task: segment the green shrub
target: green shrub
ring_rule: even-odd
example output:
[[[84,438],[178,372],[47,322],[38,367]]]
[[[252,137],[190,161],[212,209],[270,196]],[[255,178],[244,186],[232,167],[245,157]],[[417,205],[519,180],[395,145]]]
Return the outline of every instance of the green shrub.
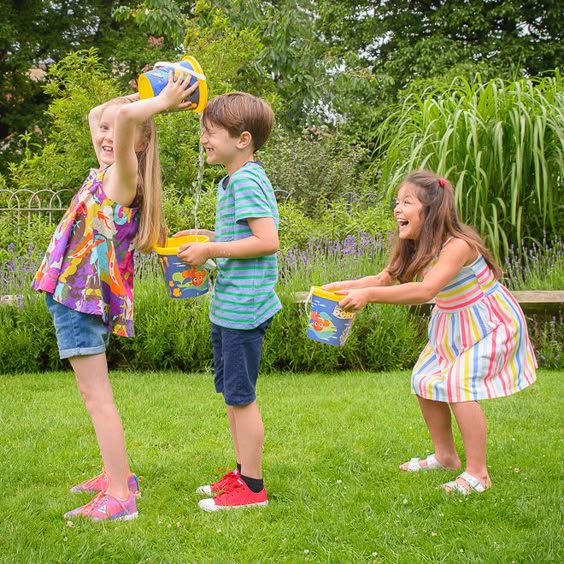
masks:
[[[415,308],[400,306],[369,306],[356,315],[350,335],[344,347],[334,347],[315,342],[306,337],[308,318],[304,304],[295,303],[293,291],[280,289],[283,308],[275,317],[266,337],[262,365],[263,372],[276,370],[325,372],[343,370],[387,371],[412,367],[425,343],[428,314]],[[174,300],[167,297],[163,280],[149,273],[137,281],[135,313],[136,335],[133,340],[112,336],[108,356],[111,369],[150,370],[174,369],[189,372],[210,372],[214,367],[208,315],[208,297],[188,300]],[[57,370],[69,365],[59,359],[52,320],[42,296],[30,293],[23,298],[23,305],[0,305],[0,373],[40,372],[44,370]],[[530,335],[541,367],[564,368],[562,315],[544,321],[529,317]]]
[[[278,192],[280,200],[292,200],[300,203],[301,208],[308,217],[316,218],[327,207],[327,203],[344,200],[350,202],[365,201],[368,181],[366,176],[362,171],[366,150],[354,144],[344,135],[323,130],[318,130],[297,136],[278,127],[274,132],[265,149],[259,156],[264,163],[274,187]]]

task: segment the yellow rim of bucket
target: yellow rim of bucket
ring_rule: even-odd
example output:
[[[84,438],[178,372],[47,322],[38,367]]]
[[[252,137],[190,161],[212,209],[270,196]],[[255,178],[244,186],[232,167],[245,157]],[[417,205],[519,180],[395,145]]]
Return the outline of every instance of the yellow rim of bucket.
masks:
[[[196,113],[201,113],[205,108],[207,104],[208,100],[208,89],[206,80],[198,80],[199,101],[196,107],[193,111]],[[192,56],[187,55],[181,58],[190,63],[195,71],[201,74],[204,74],[203,70],[201,66],[197,60]]]
[[[154,246],[153,250],[160,255],[176,255],[180,247],[185,244],[193,242],[200,243],[204,243],[209,241],[209,237],[202,235],[189,235],[187,236],[173,237],[167,239],[167,245],[164,247]]]
[[[313,286],[313,295],[334,301],[340,302],[345,296],[341,295],[325,290],[318,286]]]
[[[140,99],[145,99],[150,98],[154,96],[154,92],[150,81],[148,77],[144,74],[140,74],[138,78],[138,90]]]

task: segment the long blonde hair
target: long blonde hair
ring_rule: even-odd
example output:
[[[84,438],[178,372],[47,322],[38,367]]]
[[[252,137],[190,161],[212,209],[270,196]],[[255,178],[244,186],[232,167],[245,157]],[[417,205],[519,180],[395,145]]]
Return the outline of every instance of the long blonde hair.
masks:
[[[141,252],[150,252],[155,245],[164,245],[167,236],[167,232],[162,205],[162,189],[157,128],[152,116],[137,127],[145,148],[141,151],[136,152],[138,161],[138,170],[137,191],[140,217],[138,231],[135,240],[135,247]],[[127,97],[119,97],[109,102],[119,104],[132,103]]]
[[[401,184],[413,184],[416,188],[416,196],[423,206],[422,213],[421,231],[417,240],[401,240],[396,229],[392,255],[387,269],[392,277],[402,282],[410,282],[417,276],[422,274],[424,269],[439,253],[445,241],[450,237],[463,239],[476,251],[481,254],[497,279],[501,278],[502,271],[485,245],[478,233],[471,227],[460,222],[457,213],[452,184],[447,180],[432,172],[424,170],[420,170],[410,173]]]

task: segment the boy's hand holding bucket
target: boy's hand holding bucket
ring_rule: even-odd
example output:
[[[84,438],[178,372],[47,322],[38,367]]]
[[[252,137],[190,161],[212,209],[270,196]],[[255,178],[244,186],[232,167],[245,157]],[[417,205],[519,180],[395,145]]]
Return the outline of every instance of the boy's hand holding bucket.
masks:
[[[169,297],[180,299],[196,297],[209,291],[209,273],[215,266],[212,261],[203,260],[194,264],[181,260],[179,253],[181,248],[191,246],[205,248],[209,238],[203,235],[187,235],[168,238],[165,246],[153,248],[159,257],[159,263],[162,269]]]
[[[178,254],[179,259],[189,265],[195,266],[202,265],[210,258],[208,245],[209,243],[209,238],[205,237],[205,241],[200,241],[188,242],[179,247]],[[203,238],[204,236],[186,236],[189,237],[199,237]]]

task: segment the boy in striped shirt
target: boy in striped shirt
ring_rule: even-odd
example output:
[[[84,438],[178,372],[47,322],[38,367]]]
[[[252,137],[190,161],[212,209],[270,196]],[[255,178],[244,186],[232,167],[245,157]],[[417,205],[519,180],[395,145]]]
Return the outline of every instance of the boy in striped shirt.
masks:
[[[260,365],[264,335],[275,313],[282,308],[275,291],[277,276],[278,225],[279,219],[275,196],[270,182],[261,164],[254,160],[254,152],[263,146],[271,131],[274,117],[271,107],[263,100],[247,93],[233,92],[213,98],[204,111],[200,142],[206,150],[208,163],[224,165],[227,174],[218,185],[215,232],[204,230],[196,232],[210,236],[210,242],[187,244],[180,248],[178,256],[189,265],[200,265],[210,258],[216,259],[218,274],[210,302],[210,315],[214,358],[216,391],[224,395],[237,466],[216,482],[199,487],[196,492],[210,497],[199,502],[200,508],[207,511],[267,505],[267,495],[262,478],[262,453],[264,430],[261,416],[256,401],[255,389]],[[194,234],[195,229],[176,234]]]

